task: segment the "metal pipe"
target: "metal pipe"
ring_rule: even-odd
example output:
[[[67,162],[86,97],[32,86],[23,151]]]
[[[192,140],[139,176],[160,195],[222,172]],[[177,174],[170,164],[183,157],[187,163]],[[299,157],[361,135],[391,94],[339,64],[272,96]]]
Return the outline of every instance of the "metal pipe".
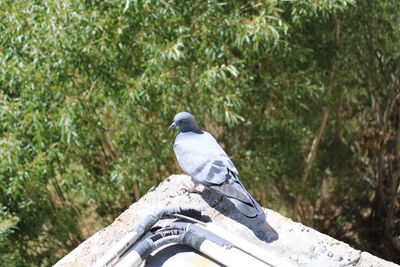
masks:
[[[159,234],[153,235],[149,234],[147,238],[137,242],[129,251],[127,251],[121,259],[114,267],[136,267],[140,266],[143,261],[147,258],[150,253],[159,248],[169,243],[177,243],[178,238],[180,233],[180,230],[177,235],[173,233],[175,232],[170,231],[167,235],[159,235],[163,237],[157,239],[156,241],[152,240]]]
[[[180,230],[169,230],[161,231],[149,238],[134,245],[123,258],[120,262],[117,263],[116,267],[138,267],[148,255],[155,250],[160,247],[170,243],[177,243],[187,245],[210,257],[223,265],[237,267],[247,265],[257,267],[264,267],[268,265],[254,257],[238,249],[228,242],[216,235],[191,223],[176,222],[171,224],[168,228],[178,229]]]
[[[265,249],[261,249],[261,248],[246,240],[229,232],[224,229],[219,227],[212,223],[204,223],[200,221],[187,217],[183,215],[176,215],[178,217],[195,222],[195,224],[187,224],[187,230],[191,230],[198,233],[199,229],[198,228],[207,230],[214,235],[218,237],[218,240],[224,240],[225,244],[229,244],[246,253],[271,266],[279,267],[282,266],[294,267],[297,266],[286,260],[279,257],[274,253]],[[181,226],[178,224],[185,224],[183,223],[174,223],[170,226],[177,227],[181,229],[186,226]],[[212,241],[216,242],[216,240],[212,240]]]
[[[114,267],[138,267],[143,261],[142,257],[141,256],[137,250],[137,246],[143,242],[145,240],[149,238],[153,235],[151,232],[147,232],[143,237],[126,252],[117,263]]]
[[[190,246],[206,255],[220,263],[226,266],[239,267],[247,266],[262,267],[268,266],[268,265],[257,259],[243,252],[234,247],[223,247],[214,242],[196,234],[196,233],[189,231],[181,233],[180,238],[182,243]]]
[[[111,266],[116,263],[121,256],[128,250],[131,245],[135,242],[146,232],[159,220],[162,218],[167,218],[172,216],[177,213],[178,214],[191,215],[195,214],[197,216],[201,214],[201,208],[187,207],[165,207],[167,208],[160,209],[148,215],[141,220],[136,224],[133,227],[124,237],[95,263],[92,267],[98,267]]]
[[[261,260],[238,249],[237,250],[237,245],[227,240],[218,233],[213,233],[202,227],[197,224],[180,222],[173,222],[169,227],[173,228],[188,231],[184,234],[191,237],[186,239],[187,245],[195,248],[201,251],[200,249],[204,249],[204,253],[212,253],[214,256],[208,255],[218,261],[224,264],[226,263],[225,261],[231,262],[228,266],[234,265],[238,262],[243,262],[243,260],[253,264],[250,266],[267,266],[267,264]],[[203,242],[201,246],[197,247],[192,245],[199,242]],[[215,248],[214,244],[219,245]],[[197,239],[197,241],[193,241],[192,239]],[[207,242],[211,240],[211,243]],[[205,240],[201,240],[201,238]],[[222,248],[223,250],[219,249]]]
[[[246,240],[227,231],[226,230],[211,223],[201,224],[199,227],[206,229],[215,234],[216,234],[229,242],[233,244],[239,249],[244,252],[250,255],[271,266],[280,267],[282,266],[293,267],[297,266],[292,263],[279,257],[274,253],[265,249],[261,249],[261,248]]]

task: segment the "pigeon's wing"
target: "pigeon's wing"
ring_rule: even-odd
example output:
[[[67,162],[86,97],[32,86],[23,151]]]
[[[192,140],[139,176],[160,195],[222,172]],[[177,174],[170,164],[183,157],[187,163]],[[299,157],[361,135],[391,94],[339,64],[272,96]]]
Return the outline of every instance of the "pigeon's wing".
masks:
[[[209,187],[221,193],[227,197],[236,207],[243,214],[248,217],[256,217],[261,211],[261,210],[258,204],[247,191],[240,181],[235,177],[233,173],[227,174],[231,177],[230,182],[219,185],[214,185]]]
[[[211,135],[206,132],[202,132],[201,134],[190,132],[192,133],[179,134],[174,145],[174,150],[179,164],[182,169],[195,180],[200,183],[206,185],[213,185],[220,184],[226,181],[228,172],[228,170],[234,173],[239,174],[236,168],[225,152]]]
[[[206,142],[204,142],[205,146],[206,147],[210,150],[214,151],[219,155],[220,159],[229,170],[237,175],[239,174],[239,173],[235,166],[229,157],[226,153],[221,147],[212,135],[206,132],[204,132],[204,137],[202,136]]]

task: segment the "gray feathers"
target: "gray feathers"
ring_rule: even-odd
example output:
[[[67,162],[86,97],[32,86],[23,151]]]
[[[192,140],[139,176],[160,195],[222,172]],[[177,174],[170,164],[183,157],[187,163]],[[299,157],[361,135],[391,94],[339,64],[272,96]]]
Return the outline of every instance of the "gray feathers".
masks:
[[[261,210],[258,204],[250,195],[238,179],[238,171],[224,150],[219,145],[212,135],[199,129],[196,121],[190,113],[183,112],[176,115],[170,128],[179,127],[180,131],[176,138],[174,145],[174,151],[178,162],[183,171],[192,177],[194,181],[201,184],[210,189],[216,190],[227,197],[236,207],[240,212],[249,217],[255,217]]]

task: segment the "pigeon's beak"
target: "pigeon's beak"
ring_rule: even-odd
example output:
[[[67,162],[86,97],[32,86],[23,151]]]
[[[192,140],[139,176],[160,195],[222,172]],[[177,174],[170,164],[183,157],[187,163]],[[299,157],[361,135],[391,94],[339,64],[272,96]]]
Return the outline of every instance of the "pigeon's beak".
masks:
[[[169,129],[175,128],[177,126],[175,122],[173,122],[169,127]]]

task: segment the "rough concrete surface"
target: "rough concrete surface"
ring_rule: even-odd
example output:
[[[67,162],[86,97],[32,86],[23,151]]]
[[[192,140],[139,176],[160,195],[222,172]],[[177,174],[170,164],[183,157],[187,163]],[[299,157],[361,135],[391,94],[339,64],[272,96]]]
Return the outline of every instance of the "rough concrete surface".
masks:
[[[195,206],[204,208],[203,214],[209,216],[213,223],[249,241],[259,247],[272,252],[279,257],[299,266],[400,266],[393,263],[383,260],[368,253],[353,249],[347,244],[337,240],[283,216],[269,209],[264,209],[265,215],[255,219],[249,219],[238,213],[234,206],[227,200],[220,195],[205,189],[200,193],[188,193],[181,189],[192,187],[191,178],[185,175],[172,175],[155,188],[150,189],[148,193],[119,216],[112,224],[96,233],[59,261],[55,266],[87,266],[94,263],[111,247],[118,242],[137,221],[156,209],[167,206]],[[155,255],[163,255],[162,261],[152,260],[146,266],[190,266],[219,266],[215,262],[195,254],[192,249],[179,245],[173,245],[173,250],[168,253],[168,248],[160,249]],[[176,256],[177,251],[181,254],[188,253],[185,264],[177,265],[182,258]],[[195,265],[199,261],[203,263]]]

